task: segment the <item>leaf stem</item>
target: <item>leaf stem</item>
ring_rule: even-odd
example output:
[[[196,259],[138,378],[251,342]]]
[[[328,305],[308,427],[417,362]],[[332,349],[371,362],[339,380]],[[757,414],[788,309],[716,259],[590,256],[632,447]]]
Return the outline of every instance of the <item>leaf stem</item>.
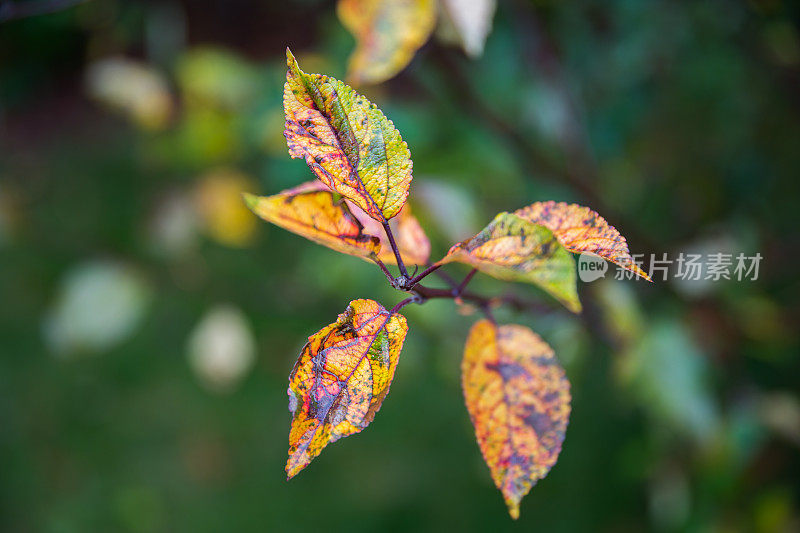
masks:
[[[384,220],[382,224],[396,259],[400,274],[406,278],[410,277],[402,258],[398,247],[396,243],[388,221]]]

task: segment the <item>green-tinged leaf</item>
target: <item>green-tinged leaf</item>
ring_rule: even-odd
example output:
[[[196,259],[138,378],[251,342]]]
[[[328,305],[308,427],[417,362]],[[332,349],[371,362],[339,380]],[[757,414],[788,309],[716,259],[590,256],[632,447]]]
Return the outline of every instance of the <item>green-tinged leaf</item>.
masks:
[[[289,439],[289,458],[286,465],[287,478],[292,478],[313,460],[327,444],[361,431],[372,422],[389,389],[408,328],[405,316],[390,313],[374,300],[353,300],[335,322],[309,337],[290,375],[288,392],[290,410],[293,415]]]
[[[393,77],[409,64],[415,53],[428,39],[434,27],[436,16],[436,0],[339,0],[337,12],[342,24],[353,34],[358,44],[349,61],[348,80],[356,84],[367,83],[372,84],[381,82]]]
[[[351,255],[367,258],[376,257],[381,247],[378,237],[364,233],[362,224],[352,213],[343,198],[327,189],[321,182],[313,181],[268,197],[259,197],[245,193],[245,200],[249,207],[262,219],[337,251]]]
[[[481,451],[497,487],[502,493],[512,518],[518,518],[520,501],[537,481],[543,478],[557,461],[569,419],[571,398],[568,381],[551,348],[536,334],[524,326],[514,325],[497,326],[488,320],[481,320],[472,327],[466,343],[462,365],[462,384],[466,403]]]
[[[630,253],[625,238],[599,214],[587,207],[561,202],[548,201],[535,203],[513,213],[526,220],[542,225],[551,230],[562,245],[572,252],[595,255],[612,262],[650,281],[649,277],[634,261]]]
[[[439,263],[459,262],[471,265],[481,271],[502,280],[527,282],[535,284],[554,296],[573,312],[579,312],[581,308],[576,289],[576,269],[574,259],[559,242],[551,231],[544,226],[532,223],[513,214],[504,212],[497,215],[489,225],[472,238],[454,245]]]
[[[398,214],[405,203],[412,177],[412,165],[409,149],[394,126],[374,104],[345,84],[333,78],[317,74],[306,74],[300,70],[294,57],[287,48],[287,81],[284,88],[285,132],[290,155],[295,158],[303,158],[318,178],[326,185],[357,205],[373,218],[381,222]]]

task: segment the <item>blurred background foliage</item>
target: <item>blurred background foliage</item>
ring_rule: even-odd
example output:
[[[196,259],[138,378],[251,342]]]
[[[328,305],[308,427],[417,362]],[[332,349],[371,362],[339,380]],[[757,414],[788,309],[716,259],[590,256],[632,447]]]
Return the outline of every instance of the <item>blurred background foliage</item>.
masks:
[[[316,0],[196,2],[93,0],[53,13],[0,24],[0,527],[5,531],[423,531],[535,529],[542,531],[800,531],[800,434],[797,249],[800,153],[800,7],[780,0],[670,2],[665,0],[500,1],[482,56],[432,38],[395,79],[362,89],[394,121],[411,148],[415,172],[411,202],[433,241],[435,257],[488,222],[494,214],[544,199],[575,201],[595,208],[627,236],[633,253],[759,252],[764,256],[758,281],[686,284],[604,280],[580,286],[585,315],[500,313],[501,320],[529,324],[554,347],[573,383],[573,414],[559,463],[523,502],[521,520],[512,524],[480,456],[460,392],[459,365],[465,334],[474,319],[443,301],[405,308],[411,329],[389,397],[367,432],[332,446],[291,484],[284,479],[288,426],[286,378],[305,339],[358,297],[374,298],[389,306],[400,299],[373,265],[330,251],[255,220],[239,199],[242,190],[269,195],[311,178],[305,164],[288,158],[282,134],[283,49],[290,45],[306,71],[343,77],[355,41],[337,19],[334,2]],[[497,295],[505,286],[478,275],[474,289]],[[532,287],[513,286],[515,292],[538,298]]]

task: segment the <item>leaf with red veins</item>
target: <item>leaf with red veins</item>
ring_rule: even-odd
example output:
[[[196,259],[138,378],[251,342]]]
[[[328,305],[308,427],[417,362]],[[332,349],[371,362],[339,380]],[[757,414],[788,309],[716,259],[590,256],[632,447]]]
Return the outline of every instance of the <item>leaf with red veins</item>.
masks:
[[[314,173],[323,183],[357,205],[371,217],[381,222],[398,214],[405,203],[412,177],[412,165],[409,149],[394,126],[374,104],[342,82],[324,75],[307,74],[300,70],[294,57],[287,48],[287,80],[284,88],[285,134],[290,155],[294,158],[303,158]]]
[[[289,458],[286,465],[287,477],[291,479],[311,462],[326,445],[346,436],[359,432],[370,424],[388,392],[408,328],[405,316],[390,313],[374,300],[353,300],[335,322],[309,337],[291,373],[289,380],[289,408],[293,415],[289,439]]]

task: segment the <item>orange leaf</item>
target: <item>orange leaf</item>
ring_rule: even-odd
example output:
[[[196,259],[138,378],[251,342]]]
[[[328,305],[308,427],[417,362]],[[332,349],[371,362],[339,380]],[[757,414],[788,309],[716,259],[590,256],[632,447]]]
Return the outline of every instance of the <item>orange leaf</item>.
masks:
[[[342,82],[324,75],[303,73],[291,52],[287,49],[287,80],[284,88],[285,134],[290,155],[294,158],[303,158],[314,173],[323,183],[360,207],[371,217],[381,222],[396,215],[404,205],[412,178],[412,165],[409,149],[394,126],[374,104]]]
[[[263,219],[318,243],[340,252],[366,258],[375,257],[380,248],[379,238],[364,233],[362,225],[349,209],[342,198],[333,193],[320,182],[313,181],[268,197],[259,197],[245,193],[244,198],[251,210]]]
[[[337,321],[309,337],[291,373],[289,381],[289,408],[293,415],[289,439],[290,448],[286,469],[289,480],[309,464],[327,444],[361,431],[372,421],[389,389],[408,328],[405,317],[398,314],[392,315],[375,301],[362,299],[352,301],[344,312],[338,316]]]
[[[389,224],[404,262],[407,264],[424,265],[428,262],[430,254],[430,242],[419,222],[412,213],[410,207],[407,203],[396,217],[391,220]],[[381,224],[369,217],[356,207],[351,205],[353,213],[363,225],[365,233],[380,237],[381,247],[377,257],[384,263],[389,264],[396,264],[396,258],[383,228]]]
[[[552,231],[561,244],[571,252],[592,254],[612,262],[650,281],[649,276],[637,266],[630,254],[625,238],[599,214],[587,207],[561,202],[548,201],[535,203],[519,210],[515,214],[531,222],[543,225]]]
[[[551,348],[537,335],[528,328],[517,325],[505,325],[499,327],[487,320],[481,320],[472,327],[466,344],[462,366],[462,383],[466,403],[481,451],[497,488],[502,492],[512,518],[518,518],[520,501],[537,481],[545,476],[558,459],[568,422],[571,400],[568,381]]]

